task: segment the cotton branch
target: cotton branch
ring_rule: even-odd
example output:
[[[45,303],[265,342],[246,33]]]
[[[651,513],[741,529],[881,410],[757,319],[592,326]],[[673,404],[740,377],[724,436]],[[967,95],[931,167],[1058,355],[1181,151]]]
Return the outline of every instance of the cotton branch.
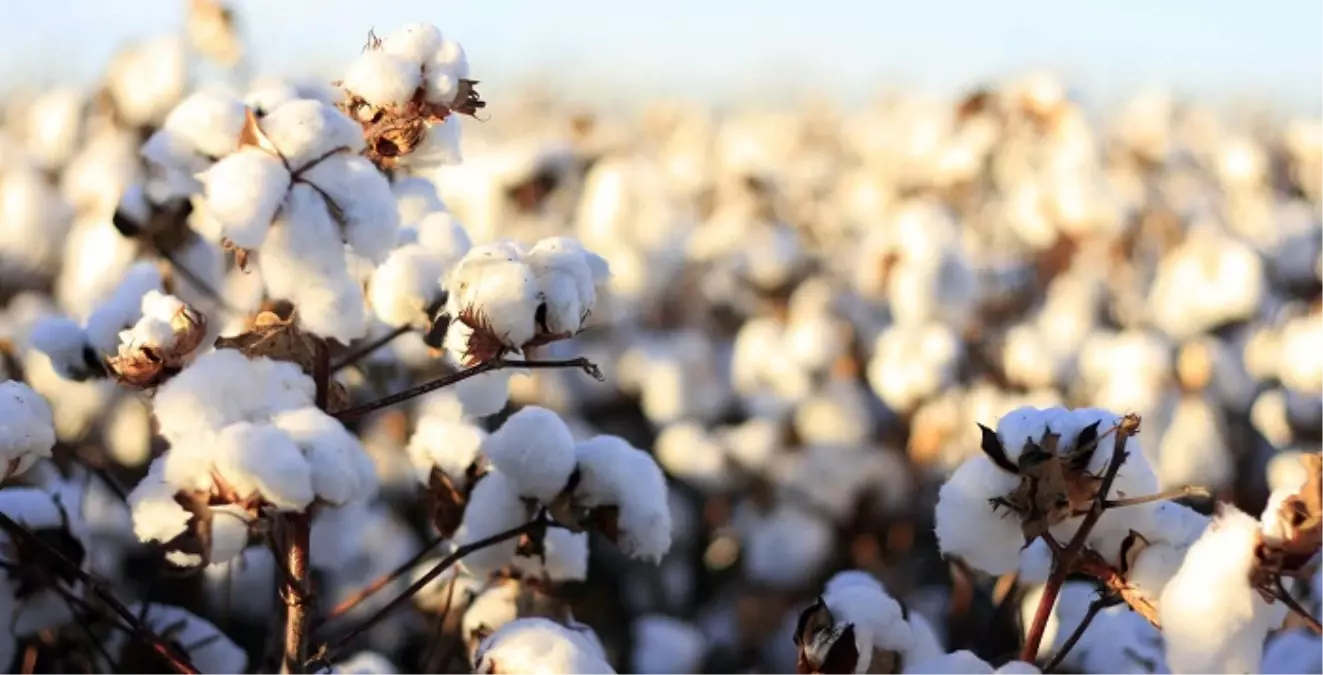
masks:
[[[58,565],[80,580],[120,618],[132,629],[131,633],[133,637],[148,645],[166,661],[176,672],[188,675],[195,675],[200,673],[190,662],[186,655],[180,654],[159,636],[146,626],[99,582],[79,566],[68,559],[59,551],[6,514],[0,512],[0,529],[4,530],[12,537],[20,538],[47,556],[52,564]]]
[[[322,620],[323,624],[346,614],[354,608],[418,564],[438,546],[447,540],[443,538],[436,538],[423,547],[418,553],[394,569],[378,577],[331,609]]]
[[[1020,654],[1020,660],[1030,663],[1034,662],[1044,635],[1046,626],[1061,589],[1083,551],[1086,540],[1107,507],[1107,497],[1119,471],[1127,456],[1126,447],[1128,438],[1138,432],[1140,417],[1130,413],[1123,418],[1116,428],[1116,436],[1113,447],[1113,455],[1107,467],[1093,504],[1069,542],[1059,554],[1053,553],[1053,569],[1040,600]]]
[[[472,552],[527,534],[536,532],[549,525],[544,514],[519,526],[457,548],[400,594],[371,616],[353,628],[349,633],[338,640],[332,645],[322,647],[309,666],[322,666],[334,662],[353,641],[411,598],[448,569]]]
[[[363,405],[333,413],[336,418],[343,421],[355,419],[370,413],[463,381],[480,374],[507,368],[536,369],[565,368],[579,368],[599,381],[604,381],[604,377],[598,367],[586,358],[580,357],[575,359],[561,360],[509,360],[502,358],[491,359],[480,364]]]

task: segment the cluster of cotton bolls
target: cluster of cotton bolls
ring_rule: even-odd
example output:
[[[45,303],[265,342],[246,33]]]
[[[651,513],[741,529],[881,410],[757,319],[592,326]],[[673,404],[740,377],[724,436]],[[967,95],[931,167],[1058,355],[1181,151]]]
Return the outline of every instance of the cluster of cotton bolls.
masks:
[[[654,104],[639,117],[566,108],[555,96],[503,102],[482,126],[463,121],[484,108],[463,46],[430,24],[415,23],[350,46],[334,83],[249,79],[233,13],[210,0],[191,5],[188,44],[174,35],[139,43],[112,60],[97,91],[65,87],[10,100],[0,132],[0,581],[0,665],[29,671],[384,672],[1038,672],[1050,664],[1081,672],[1319,672],[1319,452],[1323,436],[1321,128],[1318,120],[1240,120],[1151,91],[1100,123],[1047,74],[1012,80],[953,101],[906,94],[861,110],[712,111],[692,104]],[[198,77],[201,58],[228,70],[225,84]]]

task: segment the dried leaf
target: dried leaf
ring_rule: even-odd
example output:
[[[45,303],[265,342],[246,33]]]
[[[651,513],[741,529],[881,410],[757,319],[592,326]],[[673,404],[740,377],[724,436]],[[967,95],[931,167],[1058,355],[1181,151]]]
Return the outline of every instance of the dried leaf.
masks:
[[[1011,462],[1000,439],[995,431],[980,423],[978,425],[981,432],[981,450],[999,467],[1012,474],[1018,474],[1019,470],[1015,463]]]
[[[1122,576],[1127,576],[1133,568],[1138,557],[1151,543],[1140,533],[1132,529],[1121,543],[1120,560],[1121,565],[1120,572]]]
[[[235,336],[218,338],[214,345],[219,349],[237,349],[250,358],[263,357],[297,364],[303,372],[311,377],[315,375],[317,345],[319,338],[302,332],[297,327],[294,315],[285,320],[273,311],[263,311],[258,313],[250,330]],[[349,400],[347,391],[341,383],[331,380],[328,394],[328,413],[348,408]]]

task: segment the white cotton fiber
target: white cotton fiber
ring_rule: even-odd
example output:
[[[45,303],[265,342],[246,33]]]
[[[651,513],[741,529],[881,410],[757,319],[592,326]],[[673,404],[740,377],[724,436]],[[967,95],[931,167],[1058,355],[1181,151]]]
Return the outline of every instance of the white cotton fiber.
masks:
[[[441,48],[444,38],[436,26],[423,22],[411,22],[400,27],[381,41],[380,50],[412,64],[420,66]]]
[[[589,540],[587,532],[574,532],[561,528],[551,528],[546,531],[543,543],[545,558],[545,563],[536,556],[515,556],[514,565],[525,574],[538,578],[545,578],[553,582],[585,581],[587,577],[588,568]]]
[[[580,479],[574,493],[578,502],[589,507],[611,505],[618,506],[620,535],[617,543],[626,554],[638,559],[656,562],[669,550],[671,543],[671,524],[666,481],[652,457],[617,436],[600,435],[578,444],[576,450]]]
[[[226,427],[218,435],[213,449],[217,474],[242,496],[257,494],[281,510],[302,511],[315,499],[311,467],[294,441],[285,431],[272,425],[241,422]]]
[[[182,507],[174,498],[178,489],[164,480],[164,459],[157,459],[151,466],[148,473],[128,495],[128,505],[131,510],[134,533],[141,542],[167,542],[184,533],[193,515]]]
[[[455,485],[463,485],[467,471],[479,458],[479,452],[487,436],[481,428],[470,423],[459,420],[452,420],[436,414],[424,414],[419,420],[416,429],[407,446],[406,451],[421,483],[426,485],[433,470],[439,470],[446,474]]]
[[[519,498],[517,487],[509,477],[499,471],[491,471],[478,481],[470,494],[462,522],[454,537],[455,545],[461,546],[485,539],[517,527],[528,520],[523,503]],[[473,576],[485,577],[510,562],[514,556],[517,546],[515,537],[475,551],[462,558],[461,563]]]
[[[89,344],[104,356],[117,353],[120,331],[132,326],[141,315],[141,299],[149,291],[162,289],[162,278],[159,270],[152,262],[141,262],[130,267],[114,290],[91,312],[86,322],[85,330]]]
[[[400,218],[388,180],[368,160],[356,154],[340,153],[324,159],[304,173],[304,178],[327,194],[338,208],[343,219],[344,241],[359,255],[375,263],[380,263],[395,245]]]
[[[541,407],[530,406],[520,410],[510,417],[483,443],[482,451],[496,467],[514,481],[521,495],[541,500],[544,504],[549,503],[563,490],[576,465],[575,440],[562,419],[556,413]]]
[[[1017,487],[1019,478],[997,467],[986,456],[976,456],[963,463],[941,487],[935,513],[935,531],[943,554],[960,556],[972,566],[990,574],[999,575],[1016,569],[1024,540],[1018,518],[1006,509],[993,510],[989,500],[995,497],[1004,497]]]
[[[347,90],[359,96],[372,105],[381,107],[402,106],[412,98],[422,83],[421,61],[412,61],[382,49],[367,49],[352,62],[346,72],[341,84]]]
[[[543,618],[522,618],[508,623],[484,639],[478,646],[474,655],[474,673],[542,673],[546,675],[597,675],[614,673],[599,648],[589,636]]]
[[[488,244],[472,248],[451,272],[445,285],[450,295],[448,305],[454,317],[469,315],[490,327],[492,334],[510,348],[518,349],[531,340],[536,330],[535,317],[539,301],[536,280],[518,248],[505,244]]]
[[[368,285],[368,298],[378,319],[389,325],[425,327],[431,319],[425,310],[441,293],[440,279],[444,271],[444,261],[443,257],[418,244],[410,244],[395,249],[373,273]]]
[[[318,498],[335,505],[369,499],[375,492],[378,484],[375,468],[357,437],[350,433],[339,421],[314,406],[280,413],[272,417],[272,424],[286,433],[302,449],[311,468],[312,487]]]
[[[229,154],[237,149],[240,134],[245,122],[245,107],[243,102],[230,96],[205,90],[193,93],[182,101],[168,115],[164,123],[164,129],[185,139],[195,154],[205,157],[219,158]]]
[[[261,122],[261,128],[295,171],[320,157],[341,149],[351,154],[359,152],[364,146],[361,127],[334,107],[316,100],[302,99],[286,103],[271,111]]]
[[[205,189],[206,211],[220,224],[222,235],[239,247],[253,249],[262,244],[290,185],[290,173],[277,157],[254,148],[247,148],[222,159],[198,176]]]
[[[439,210],[427,214],[418,219],[415,226],[417,233],[417,243],[427,249],[443,256],[448,260],[460,260],[472,247],[471,240],[460,222],[449,211]]]
[[[251,515],[239,505],[222,505],[210,507],[211,519],[211,546],[206,560],[210,564],[224,563],[238,557],[248,542]]]
[[[7,478],[25,471],[41,457],[50,457],[56,439],[52,411],[46,400],[26,384],[11,380],[0,383],[0,460],[6,464],[0,467],[0,474]]]
[[[449,106],[454,103],[460,89],[459,80],[469,78],[469,66],[465,52],[462,46],[454,40],[445,39],[424,65],[425,71],[426,90],[425,97],[428,102]]]
[[[461,122],[459,116],[452,114],[440,122],[427,124],[422,141],[415,146],[411,152],[401,157],[401,163],[415,170],[421,170],[463,163],[463,156],[461,146]]]
[[[65,317],[46,316],[37,321],[30,336],[31,346],[49,357],[52,366],[61,377],[72,380],[83,380],[88,374],[88,367],[84,360],[84,353],[88,346],[86,336],[82,328],[74,321]]]

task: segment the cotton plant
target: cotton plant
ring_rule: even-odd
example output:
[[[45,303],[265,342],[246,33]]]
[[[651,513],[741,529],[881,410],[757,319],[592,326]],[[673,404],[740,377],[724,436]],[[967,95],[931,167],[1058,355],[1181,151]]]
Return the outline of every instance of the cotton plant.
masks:
[[[599,641],[587,626],[569,627],[542,618],[527,618],[513,621],[485,637],[473,654],[474,673],[515,673],[531,671],[565,674],[577,673],[590,674],[606,674],[615,672],[608,663]]]

